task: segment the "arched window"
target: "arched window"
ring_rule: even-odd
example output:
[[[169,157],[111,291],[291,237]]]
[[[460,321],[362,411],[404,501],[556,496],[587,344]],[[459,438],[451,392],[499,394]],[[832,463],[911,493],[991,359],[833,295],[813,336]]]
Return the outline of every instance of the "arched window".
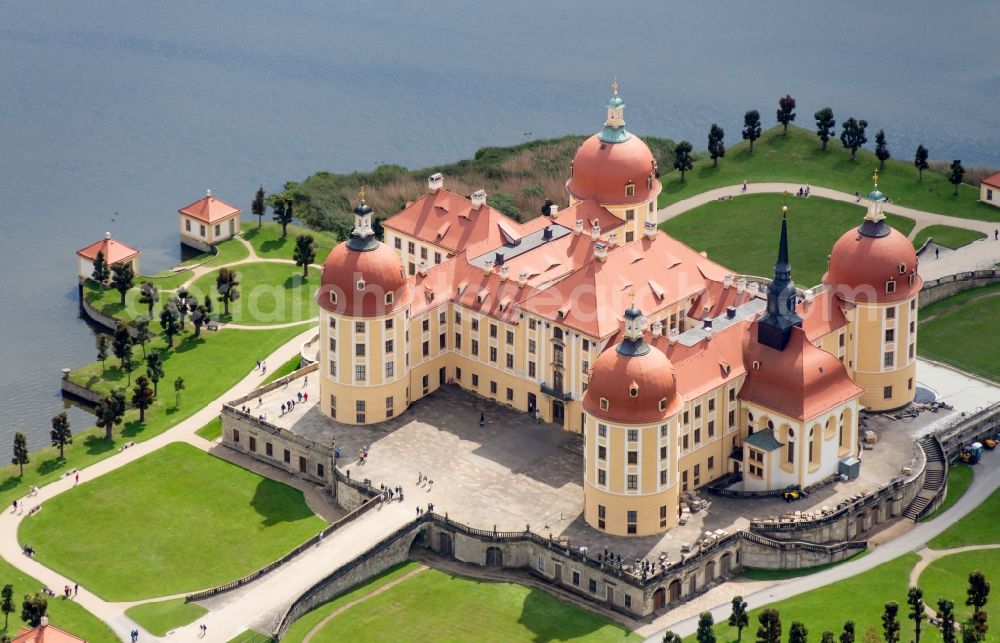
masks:
[[[748,412],[748,436],[754,434],[754,416],[752,412]]]
[[[789,463],[794,463],[795,455],[795,435],[793,429],[789,428],[787,432],[787,451],[786,458]]]
[[[812,464],[815,460],[815,451],[814,447],[815,433],[815,426],[809,430],[808,455],[808,462]]]

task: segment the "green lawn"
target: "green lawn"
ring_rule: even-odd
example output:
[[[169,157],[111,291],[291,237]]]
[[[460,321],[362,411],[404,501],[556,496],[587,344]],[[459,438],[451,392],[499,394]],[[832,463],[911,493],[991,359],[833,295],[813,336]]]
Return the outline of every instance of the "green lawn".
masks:
[[[387,641],[639,641],[641,637],[628,633],[619,626],[541,591],[512,583],[487,582],[452,576],[433,569],[428,569],[335,617],[317,633],[315,641],[343,640],[348,641],[374,640]],[[318,608],[301,619],[283,641],[300,641],[315,623],[351,598],[347,595]],[[371,589],[362,587],[354,592],[370,593]],[[409,568],[405,567],[392,572],[397,576]],[[384,576],[378,583],[388,582]]]
[[[938,509],[924,517],[920,522],[925,522],[931,520],[951,508],[966,491],[972,483],[973,475],[973,471],[972,467],[963,463],[956,463],[949,466],[948,477],[947,494],[941,505]]]
[[[985,238],[986,234],[973,230],[943,225],[932,225],[920,230],[914,238],[914,247],[919,249],[928,237],[932,238],[934,243],[952,249],[957,249],[980,239]]]
[[[792,126],[787,136],[781,135],[781,128],[776,126],[766,131],[756,143],[752,155],[743,141],[731,146],[716,169],[707,156],[695,163],[694,169],[687,172],[685,182],[681,184],[678,172],[672,171],[661,176],[663,191],[659,200],[661,207],[718,187],[740,184],[744,179],[754,182],[791,182],[831,188],[853,194],[859,190],[865,196],[872,188],[872,175],[879,162],[871,151],[859,150],[856,161],[851,161],[849,151],[844,149],[838,139],[829,141],[827,152],[821,151],[818,137],[810,130]],[[879,187],[895,204],[957,217],[1000,222],[1000,209],[978,202],[979,188],[961,184],[958,197],[954,196],[954,187],[944,175],[925,171],[922,182],[918,181],[917,172],[912,163],[913,150],[895,149],[890,145],[899,160],[889,160],[880,174]],[[739,131],[727,131],[727,142],[738,141]],[[869,131],[869,140],[873,140],[875,132]]]
[[[972,608],[965,605],[969,574],[973,571],[981,571],[994,586],[1000,581],[1000,549],[993,549],[952,554],[932,562],[921,574],[917,583],[924,591],[925,602],[935,609],[938,598],[946,598],[954,602],[957,617],[961,621],[971,618]],[[994,636],[989,640],[1000,640],[1000,635],[994,630],[997,624],[993,623],[989,633]],[[995,607],[994,601],[990,601],[985,608],[990,611],[991,606]]]
[[[281,235],[281,227],[272,221],[265,221],[262,227],[258,229],[256,221],[244,221],[242,225],[242,235],[254,248],[259,257],[272,258],[292,259],[296,237],[303,234],[313,236],[315,248],[315,264],[322,264],[332,248],[339,242],[336,236],[330,232],[315,230],[292,224],[287,227],[287,236],[283,239]]]
[[[117,643],[119,640],[105,624],[76,602],[62,597],[62,587],[53,587],[58,596],[48,599],[48,614],[51,624],[74,634],[92,643]],[[0,582],[13,585],[14,595],[17,611],[10,615],[8,627],[4,629],[0,625],[0,633],[12,637],[16,635],[20,626],[25,624],[19,619],[21,602],[25,594],[38,592],[44,586],[41,582],[17,569],[5,560],[0,557]]]
[[[188,603],[182,598],[164,601],[144,603],[128,608],[124,613],[130,618],[149,632],[157,636],[164,636],[171,630],[189,624],[208,613],[207,609],[195,603]]]
[[[246,630],[229,640],[227,643],[270,643],[273,639],[269,636],[252,630]]]
[[[88,280],[84,284],[84,299],[92,307],[100,313],[118,320],[131,321],[141,316],[148,315],[148,306],[139,303],[140,292],[138,286],[140,281],[136,280],[136,286],[126,292],[125,305],[121,305],[121,296],[119,292],[109,287],[103,289],[95,282]],[[170,297],[170,293],[161,291],[160,296],[160,302],[154,305],[153,316],[158,315],[163,303]],[[151,328],[155,328],[156,321],[151,323]]]
[[[1000,314],[1000,284],[994,284],[953,295],[921,310],[918,349],[920,355],[948,363],[960,368],[1000,382],[1000,343],[996,337],[996,320]]]
[[[135,279],[135,284],[140,284],[144,281],[149,281],[158,287],[161,291],[166,290],[174,290],[190,279],[192,276],[192,270],[180,270],[176,271],[168,270],[150,276],[142,275]]]
[[[823,630],[830,630],[839,635],[846,620],[852,620],[856,623],[857,640],[861,642],[864,629],[870,625],[876,626],[881,636],[881,616],[884,604],[892,599],[900,603],[901,641],[909,641],[912,636],[912,621],[907,620],[904,612],[910,571],[918,560],[918,555],[910,553],[878,566],[868,572],[765,606],[778,610],[781,618],[784,639],[793,620],[802,621],[807,627],[810,640],[818,641]],[[736,642],[736,629],[723,622],[716,625],[715,630],[719,643]],[[743,641],[753,641],[758,624],[757,617],[761,609],[751,603],[750,626],[743,631]],[[927,628],[925,622],[921,642],[928,643],[941,640],[934,628]],[[684,640],[692,643],[696,638],[692,634]]]
[[[237,238],[232,238],[215,245],[217,252],[215,255],[210,257],[209,253],[200,254],[182,263],[181,266],[194,266],[198,265],[219,266],[241,260],[249,257],[249,251],[243,243]]]
[[[315,294],[320,282],[320,272],[314,268],[304,280],[301,269],[293,264],[254,262],[236,266],[240,298],[229,305],[230,314],[224,316],[222,303],[215,303],[214,316],[223,321],[251,325],[270,325],[309,319],[318,315],[318,306],[315,300]],[[202,276],[190,286],[189,291],[200,299],[207,293],[215,297],[217,270]]]
[[[19,541],[36,547],[38,561],[74,579],[109,601],[138,600],[197,590],[232,581],[278,558],[317,533],[326,523],[311,512],[300,491],[229,463],[183,443],[173,443],[91,482],[86,482],[46,502],[44,510],[24,520],[19,532]]]
[[[1000,526],[996,520],[1000,513],[1000,490],[994,492],[975,509],[929,542],[928,546],[935,549],[948,549],[971,545],[989,544],[1000,542]]]
[[[777,194],[741,196],[727,201],[715,201],[693,209],[660,225],[667,233],[699,251],[707,251],[708,257],[739,273],[771,277],[777,255],[783,197]],[[859,227],[866,211],[858,205],[814,197],[803,199],[788,197],[789,247],[794,279],[799,286],[810,287],[819,283],[827,267],[827,258],[835,242],[847,230]],[[903,234],[907,235],[916,223],[911,219],[888,214],[888,222]]]
[[[205,439],[211,441],[213,441],[221,437],[222,429],[221,417],[216,417],[201,428],[196,431],[196,434]]]
[[[299,355],[296,355],[269,373],[263,382],[265,384],[272,382],[291,373],[300,368],[301,359]]]

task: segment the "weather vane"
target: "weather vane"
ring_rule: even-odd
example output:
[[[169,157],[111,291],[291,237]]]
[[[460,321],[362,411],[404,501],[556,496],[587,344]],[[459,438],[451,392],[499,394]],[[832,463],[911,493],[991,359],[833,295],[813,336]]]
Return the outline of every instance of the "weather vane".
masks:
[[[364,186],[362,185],[359,189],[358,196],[359,194],[360,202],[362,203],[366,203],[366,191]]]
[[[616,76],[613,80],[612,85],[614,95],[618,96],[618,82]]]
[[[878,186],[878,169],[876,168],[875,170],[872,178],[874,183],[874,187],[877,188]]]

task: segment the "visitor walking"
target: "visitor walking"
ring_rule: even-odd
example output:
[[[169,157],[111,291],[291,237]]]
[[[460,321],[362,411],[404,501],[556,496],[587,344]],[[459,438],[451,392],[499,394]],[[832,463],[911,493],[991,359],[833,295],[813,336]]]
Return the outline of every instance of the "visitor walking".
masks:
[[[935,248],[935,258],[937,259],[939,258],[940,250],[939,248]]]
[[[995,240],[1000,240],[1000,228],[996,228],[995,231],[994,236]]]
[[[16,513],[18,505],[18,503],[16,499],[12,501],[12,513]]]
[[[78,471],[75,475],[75,479],[74,486],[76,486],[79,482],[79,477],[80,479],[79,473]]]
[[[745,178],[742,184],[742,190],[740,190],[744,193],[747,192],[748,186],[748,182]]]

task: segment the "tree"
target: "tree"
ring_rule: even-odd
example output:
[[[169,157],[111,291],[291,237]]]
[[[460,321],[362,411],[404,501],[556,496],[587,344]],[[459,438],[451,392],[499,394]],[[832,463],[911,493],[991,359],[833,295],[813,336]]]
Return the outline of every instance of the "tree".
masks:
[[[113,430],[115,426],[121,423],[125,409],[125,398],[124,393],[121,389],[117,389],[110,395],[102,398],[95,409],[96,420],[95,425],[105,429],[105,439],[110,441],[113,436]]]
[[[137,379],[135,387],[133,388],[132,405],[140,410],[140,422],[144,422],[144,414],[146,409],[153,403],[154,397],[154,391],[150,385],[149,379],[144,375],[140,375]]]
[[[885,134],[883,129],[881,129],[876,133],[875,140],[875,154],[879,161],[879,170],[881,171],[884,167],[884,162],[890,158],[891,154],[887,146]]]
[[[729,626],[737,628],[737,641],[741,642],[742,631],[749,623],[747,611],[748,603],[740,596],[736,596],[732,599],[731,606],[731,613],[728,619]]]
[[[158,383],[164,375],[164,370],[162,361],[158,351],[153,351],[146,357],[147,368],[146,373],[149,379],[153,384],[154,396],[158,395]]]
[[[710,611],[704,611],[699,616],[696,638],[699,643],[716,643],[716,637],[713,629],[714,625],[714,620]]]
[[[821,643],[836,643],[836,637],[834,632],[827,630],[822,633],[821,638]]]
[[[103,251],[98,251],[93,262],[93,268],[91,278],[99,284],[103,292],[111,275],[110,268],[107,263],[106,258]]]
[[[742,138],[749,141],[749,149],[752,154],[754,142],[759,139],[762,131],[759,112],[756,110],[750,110],[745,113],[744,118],[744,127],[742,131]]]
[[[29,453],[25,435],[21,432],[16,432],[13,444],[13,453],[12,464],[19,465],[20,475],[23,478],[23,469],[24,465],[30,463]]]
[[[126,355],[122,361],[122,369],[127,373],[128,379],[128,385],[131,385],[131,373],[135,367],[135,363],[131,352],[127,355]]]
[[[489,206],[509,216],[519,222],[523,220],[523,215],[518,205],[514,195],[505,191],[497,190],[488,194],[486,202]],[[376,233],[376,237],[380,236],[380,231],[376,229],[377,220],[373,220],[373,229]]]
[[[760,626],[757,632],[756,643],[780,643],[782,631],[779,612],[772,608],[766,608],[759,614],[758,619]]]
[[[789,643],[807,643],[808,630],[802,622],[798,621],[793,621],[789,631]]]
[[[980,638],[980,640],[985,640],[988,631],[987,614],[985,611],[980,611],[972,617],[971,624]]]
[[[794,121],[796,115],[794,111],[796,107],[796,100],[788,94],[784,97],[779,99],[779,108],[777,111],[777,121],[784,126],[783,135],[787,135],[787,129],[790,122]]]
[[[968,578],[969,586],[967,590],[967,598],[965,604],[974,608],[974,615],[977,615],[987,603],[990,590],[990,584],[981,571],[976,570],[970,573]]]
[[[50,434],[52,446],[59,447],[60,459],[64,459],[64,446],[68,443],[72,444],[72,436],[70,428],[70,424],[66,412],[61,412],[52,418],[51,422],[52,430]]]
[[[662,641],[662,643],[682,643],[683,639],[677,634],[671,630],[667,630],[664,634]]]
[[[266,212],[265,192],[263,186],[261,185],[256,192],[252,202],[251,210],[253,215],[258,217],[258,228],[262,228],[262,219]]]
[[[297,266],[303,267],[303,278],[307,277],[309,265],[315,260],[315,248],[312,235],[298,235],[296,239],[296,244],[293,253],[293,258]]]
[[[135,336],[134,342],[139,344],[142,348],[143,358],[146,357],[145,345],[149,340],[149,326],[151,318],[146,316],[140,316],[134,320],[133,325]]]
[[[2,601],[0,601],[0,609],[3,613],[5,618],[5,630],[7,629],[9,622],[9,615],[17,609],[13,599],[13,586],[10,584],[5,584],[0,595],[2,597]]]
[[[956,643],[956,625],[954,609],[954,603],[944,598],[939,598],[937,602],[937,614],[940,621],[941,634],[943,643]]]
[[[167,348],[173,347],[173,339],[180,331],[178,323],[179,314],[174,306],[169,304],[164,306],[160,313],[160,325],[167,339]]]
[[[158,287],[148,281],[144,281],[140,285],[139,303],[146,305],[148,309],[147,313],[149,317],[151,317],[155,304],[159,301],[160,297]]]
[[[201,328],[209,322],[209,316],[207,311],[204,306],[200,305],[192,309],[190,316],[191,321],[195,329],[194,337],[196,338],[200,337]]]
[[[922,182],[922,174],[924,170],[928,169],[929,165],[928,160],[929,150],[921,144],[919,144],[915,154],[914,163],[915,167],[918,169],[919,175],[919,181]]]
[[[849,620],[844,623],[843,629],[839,637],[839,643],[855,643],[855,625],[853,621]]]
[[[961,631],[962,643],[979,643],[982,641],[982,637],[973,623],[963,623],[961,626]]]
[[[229,316],[229,302],[239,299],[239,292],[237,287],[239,283],[236,272],[227,268],[220,268],[216,282],[216,287],[219,294],[218,300],[224,305],[224,314]]]
[[[119,321],[116,325],[112,341],[112,348],[114,356],[120,360],[120,365],[123,370],[126,357],[131,357],[132,353],[133,340],[128,326],[125,322]]]
[[[821,141],[822,145],[821,149],[826,152],[828,140],[835,135],[835,131],[836,121],[831,107],[824,107],[814,114],[817,130],[817,134]]]
[[[921,623],[926,617],[922,590],[918,587],[910,587],[908,591],[907,603],[910,608],[908,618],[914,621],[914,635],[915,633],[914,643],[919,643],[921,634]]]
[[[105,362],[108,356],[109,344],[108,336],[102,333],[97,335],[96,340],[97,358],[102,364],[102,375],[105,368]]]
[[[210,315],[213,311],[212,297],[207,292],[203,299],[203,305],[206,312]]]
[[[177,377],[173,383],[175,392],[175,406],[179,407],[180,401],[180,397],[181,391],[185,390],[185,383],[183,377]]]
[[[894,601],[886,602],[882,616],[883,634],[885,643],[898,643],[899,637],[900,625],[898,619],[898,613],[899,605]]]
[[[960,159],[954,159],[950,166],[950,170],[951,172],[948,179],[954,186],[954,193],[957,197],[959,186],[962,182],[965,172],[965,170]]]
[[[693,161],[691,157],[692,145],[686,141],[682,141],[675,146],[675,159],[673,163],[674,168],[680,171],[681,175],[681,182],[685,181],[685,172],[693,168]]]
[[[40,625],[42,618],[46,616],[48,603],[45,595],[41,593],[37,593],[30,595],[25,595],[22,605],[21,619],[33,627],[37,627]]]
[[[856,151],[867,142],[865,130],[868,124],[864,119],[860,120],[850,117],[843,123],[843,127],[840,139],[844,148],[851,150],[851,161],[856,160]]]
[[[120,294],[120,303],[124,307],[126,294],[134,285],[135,274],[130,263],[120,263],[112,266],[112,271],[111,284]]]
[[[292,222],[293,216],[293,209],[291,196],[284,192],[271,195],[268,199],[273,211],[273,220],[282,226],[282,239],[287,238],[287,225]]]
[[[191,297],[189,291],[183,288],[182,288],[177,291],[177,296],[173,300],[178,311],[179,315],[180,328],[184,331],[184,325],[191,301]]]
[[[717,167],[718,159],[725,156],[724,134],[724,130],[716,124],[712,123],[708,136],[708,150],[713,162],[713,167]]]

